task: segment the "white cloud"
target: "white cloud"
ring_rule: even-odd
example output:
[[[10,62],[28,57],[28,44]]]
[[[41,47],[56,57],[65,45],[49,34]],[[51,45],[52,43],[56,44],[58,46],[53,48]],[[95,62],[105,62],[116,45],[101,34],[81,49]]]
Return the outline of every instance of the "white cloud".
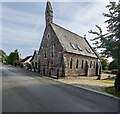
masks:
[[[0,3],[0,48],[2,48],[2,3]]]
[[[22,55],[22,57],[25,57],[27,55],[32,54],[34,49],[39,48],[40,42],[41,41],[44,28],[43,27],[44,20],[41,15],[41,14],[36,15],[38,14],[29,13],[24,11],[18,10],[14,10],[16,9],[5,7],[3,4],[2,9],[2,23],[0,27],[2,26],[2,43],[3,47],[7,53],[8,54],[12,51],[17,48],[19,49]]]
[[[4,27],[3,30],[3,42],[6,41],[12,41],[7,43],[13,43],[18,44],[21,43],[19,44],[25,43],[29,43],[27,44],[31,43],[29,44],[34,43],[35,43],[40,40],[39,36],[40,37],[39,33],[30,31],[30,30],[25,31],[20,29],[12,29],[8,27]]]
[[[103,2],[96,2],[84,3],[86,2],[81,3],[77,3],[73,2],[75,3],[68,3],[62,4],[64,3],[57,4],[59,3],[55,4],[58,5],[54,8],[52,8],[56,11],[54,12],[55,14],[55,23],[59,24],[64,27],[80,35],[80,36],[84,36],[85,33],[87,36],[87,40],[92,44],[90,41],[94,36],[89,34],[88,32],[90,29],[95,30],[97,30],[98,29],[94,26],[97,25],[98,25],[103,28],[102,29],[105,34],[106,30],[106,24],[104,23],[105,19],[105,18],[102,14],[102,13],[107,11],[105,7],[107,4],[106,2],[102,3]],[[59,10],[59,14],[58,12]]]
[[[33,26],[39,24],[40,25],[42,21],[43,23],[43,19],[41,15],[40,14],[38,15],[26,12],[20,11],[13,9],[3,6],[2,11],[2,16],[3,20],[13,23],[21,24],[25,24],[26,26],[26,24],[33,25]]]
[[[3,21],[3,41],[8,41],[8,43],[14,43],[18,44],[27,43],[34,43],[38,42],[41,38],[42,30],[40,29],[43,25],[43,17],[42,19],[40,15],[32,14],[30,14],[26,12],[18,11],[10,8],[4,7],[3,8],[3,13],[2,11],[3,17],[2,15]],[[30,26],[32,27],[29,27]],[[10,41],[12,42],[9,42]]]
[[[54,14],[54,21],[55,23],[64,27],[82,36],[85,34],[87,34],[87,38],[90,43],[90,39],[94,37],[93,35],[88,34],[88,32],[90,29],[94,30],[98,30],[95,27],[96,24],[102,27],[102,28],[105,33],[106,29],[106,25],[104,23],[105,18],[104,17],[102,14],[103,12],[107,12],[104,10],[106,9],[105,6],[107,5],[108,1],[107,2],[103,2],[99,1],[100,2],[95,2],[91,1],[93,2],[82,2],[78,3],[74,2],[64,3],[52,3]],[[20,11],[6,7],[3,7],[3,35],[4,41],[5,41],[9,44],[15,43],[27,45],[31,44],[31,47],[28,49],[23,49],[21,46],[21,53],[24,53],[29,51],[29,53],[32,53],[34,49],[36,49],[37,46],[39,48],[40,43],[43,33],[45,20],[44,22],[44,15],[39,14],[35,14],[22,11]],[[36,5],[36,7],[38,8],[40,7],[39,5],[41,4]]]
[[[118,2],[118,0],[56,0],[58,1],[54,0],[50,0],[53,2],[103,2],[116,1]],[[49,0],[2,0],[2,2],[47,2]]]

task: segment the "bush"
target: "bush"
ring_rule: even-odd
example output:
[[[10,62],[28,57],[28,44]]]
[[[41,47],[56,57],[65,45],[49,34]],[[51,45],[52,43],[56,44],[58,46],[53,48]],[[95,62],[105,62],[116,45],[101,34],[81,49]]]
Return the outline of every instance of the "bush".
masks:
[[[12,64],[13,65],[15,61],[19,60],[19,56],[18,53],[14,52],[11,52],[10,55],[9,54],[7,61],[8,59],[7,63],[8,61],[8,64]]]
[[[103,70],[103,73],[111,74],[111,71],[109,70]]]
[[[114,87],[106,87],[105,90],[106,92],[115,96],[120,97],[120,92],[117,91],[117,89],[116,91]]]
[[[111,70],[119,68],[118,67],[116,61],[112,60],[114,61],[110,62],[108,69]]]
[[[117,74],[118,70],[119,69],[113,69],[111,72],[111,74]]]
[[[108,68],[108,64],[109,64],[107,60],[108,59],[103,59],[102,57],[101,61],[102,67],[103,70],[107,70]]]

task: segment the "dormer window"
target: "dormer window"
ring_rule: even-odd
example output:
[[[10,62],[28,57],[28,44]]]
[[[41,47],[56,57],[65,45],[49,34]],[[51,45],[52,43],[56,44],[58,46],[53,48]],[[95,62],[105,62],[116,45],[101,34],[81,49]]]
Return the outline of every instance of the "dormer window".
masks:
[[[75,50],[77,50],[77,48],[75,44],[71,43],[70,42],[71,47]]]
[[[82,49],[79,45],[71,43],[70,42],[71,47],[75,50],[83,51],[82,50]]]
[[[91,50],[87,48],[85,48],[88,53],[91,53]]]
[[[77,46],[78,50],[82,51],[82,49],[78,44]]]

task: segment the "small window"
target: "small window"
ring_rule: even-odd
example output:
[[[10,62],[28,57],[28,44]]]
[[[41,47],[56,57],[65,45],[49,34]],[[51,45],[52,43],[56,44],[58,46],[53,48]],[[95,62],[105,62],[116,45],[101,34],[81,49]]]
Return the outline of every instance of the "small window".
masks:
[[[32,62],[32,66],[34,66],[34,62]]]
[[[77,46],[78,50],[82,51],[82,49],[78,44]]]
[[[95,60],[94,62],[94,69],[95,67]]]
[[[81,68],[85,67],[83,66],[84,64],[84,60],[82,60]]]
[[[91,50],[87,48],[85,48],[88,53],[91,53]]]
[[[78,64],[79,62],[77,58],[76,65],[76,69],[78,69]]]
[[[35,69],[37,69],[37,65],[38,66],[36,61],[35,64]]]
[[[44,58],[48,57],[47,56],[47,48],[45,48],[43,54],[44,52]]]
[[[46,58],[46,52],[44,52],[44,58]]]
[[[50,48],[50,56],[53,58],[55,55],[55,44],[52,44]]]
[[[47,34],[47,39],[51,38],[50,37],[50,33]]]
[[[75,50],[77,50],[77,48],[75,44],[71,43],[70,42],[71,47]]]
[[[70,69],[72,69],[72,65],[73,59],[71,57],[70,64]]]
[[[92,60],[90,63],[90,68],[92,68]]]
[[[86,59],[85,63],[85,67],[88,68],[88,63]]]

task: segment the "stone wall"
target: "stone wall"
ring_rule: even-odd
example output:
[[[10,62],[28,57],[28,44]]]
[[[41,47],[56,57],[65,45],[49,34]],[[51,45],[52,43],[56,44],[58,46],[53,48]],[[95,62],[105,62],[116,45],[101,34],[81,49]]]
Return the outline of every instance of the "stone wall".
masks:
[[[40,48],[38,56],[39,56],[38,58],[40,65],[39,63],[40,67],[40,73],[46,75],[54,75],[58,76],[57,75],[61,76],[62,67],[63,57],[63,50],[61,45],[58,40],[58,39],[55,34],[50,25],[45,29],[45,31],[43,37],[43,38]],[[54,46],[54,48],[53,57],[52,57],[51,53],[53,49],[52,48],[53,44]],[[46,49],[46,58],[44,55],[45,51],[45,47]],[[49,37],[48,35],[49,33]]]
[[[96,64],[98,63],[98,59],[85,56],[78,55],[67,53],[64,54],[65,69],[65,76],[83,76],[81,75],[90,76],[95,76],[96,74]],[[70,62],[72,58],[72,68],[70,68]],[[76,64],[78,58],[78,68],[76,68]],[[86,61],[88,64],[88,71],[87,68]],[[82,59],[83,61],[83,69],[82,66]],[[91,62],[91,60],[92,61],[92,65]],[[91,67],[90,66],[91,63]]]
[[[70,53],[66,53],[64,52],[62,47],[51,26],[50,25],[46,27],[43,37],[39,52],[38,53],[38,67],[41,74],[46,75],[63,76],[95,76],[96,74],[96,70],[99,70],[96,67],[99,59],[90,57],[74,54]],[[54,53],[52,58],[51,53],[52,47],[54,44]],[[70,62],[72,58],[72,68],[70,68]],[[78,68],[76,68],[76,64],[78,58]],[[82,66],[82,59],[83,61],[83,69]],[[45,55],[45,51],[46,53],[46,58]]]

